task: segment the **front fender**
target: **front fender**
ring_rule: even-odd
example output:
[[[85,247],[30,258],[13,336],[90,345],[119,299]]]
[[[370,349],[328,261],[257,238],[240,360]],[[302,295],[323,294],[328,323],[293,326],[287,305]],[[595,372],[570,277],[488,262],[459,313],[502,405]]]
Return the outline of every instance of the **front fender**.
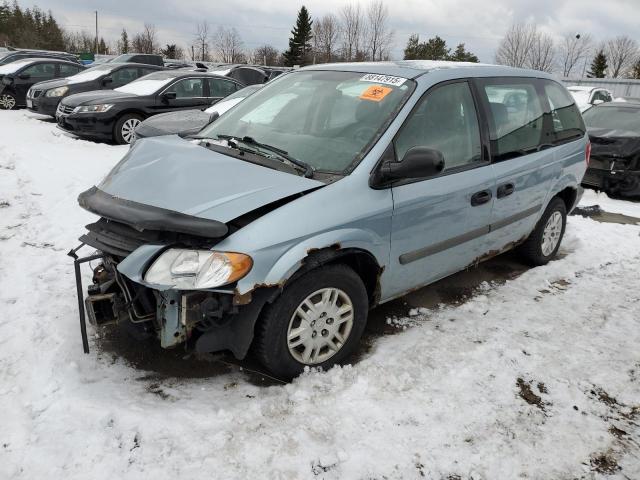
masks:
[[[318,234],[307,238],[292,246],[288,246],[274,262],[272,258],[262,258],[259,251],[254,259],[254,265],[264,265],[271,260],[271,266],[261,272],[257,270],[253,271],[246,277],[239,281],[236,290],[238,294],[243,295],[260,286],[281,286],[296,272],[302,267],[307,257],[314,252],[323,249],[333,249],[337,250],[350,249],[355,249],[371,254],[382,268],[388,264],[389,250],[389,245],[385,238],[380,237],[371,231],[352,228],[345,228]]]

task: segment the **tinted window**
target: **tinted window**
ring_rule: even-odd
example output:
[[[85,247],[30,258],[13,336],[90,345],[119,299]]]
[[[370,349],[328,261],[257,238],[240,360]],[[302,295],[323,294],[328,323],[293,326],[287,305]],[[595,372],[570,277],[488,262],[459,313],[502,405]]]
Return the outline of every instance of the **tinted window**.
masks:
[[[184,79],[174,84],[170,89],[170,91],[176,91],[176,98],[184,98],[203,97],[203,79]]]
[[[402,159],[408,149],[415,146],[423,146],[440,151],[443,155],[445,162],[445,170],[471,164],[481,160],[481,144],[478,120],[472,95],[467,82],[460,82],[439,87],[428,93],[419,103],[403,126],[395,142],[396,155],[398,160]]]
[[[117,86],[126,84],[138,78],[138,67],[126,67],[113,72],[111,76],[113,80],[113,84]]]
[[[208,79],[209,89],[209,97],[225,97],[235,92],[237,88],[235,83],[227,80],[217,79]]]
[[[495,80],[484,81],[482,90],[488,103],[492,119],[490,123],[490,136],[492,143],[492,154],[495,160],[502,160],[519,156],[538,148],[541,143],[544,119],[542,105],[533,80],[519,79],[514,82]]]
[[[79,67],[74,65],[60,64],[59,69],[60,67],[60,76],[64,77],[69,76],[75,75],[77,73],[81,70]]]
[[[552,121],[552,142],[560,142],[574,138],[578,138],[584,135],[585,129],[583,121],[578,108],[577,108],[571,95],[560,85],[552,81],[544,80],[544,90],[548,100],[551,111]]]
[[[51,63],[39,63],[26,68],[22,73],[30,75],[32,79],[51,79],[55,77],[55,65]]]

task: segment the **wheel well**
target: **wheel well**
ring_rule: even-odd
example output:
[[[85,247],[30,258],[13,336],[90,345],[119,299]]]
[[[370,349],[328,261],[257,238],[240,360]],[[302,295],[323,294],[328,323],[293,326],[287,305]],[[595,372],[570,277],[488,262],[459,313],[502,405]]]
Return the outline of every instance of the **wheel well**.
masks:
[[[331,247],[309,251],[307,256],[302,262],[302,267],[293,275],[289,278],[288,283],[311,270],[325,265],[336,264],[343,264],[348,266],[356,272],[363,282],[368,294],[370,306],[376,305],[380,297],[380,277],[385,267],[380,267],[374,256],[367,251],[356,249],[340,249],[337,245]]]
[[[572,210],[575,204],[577,197],[577,190],[572,187],[568,187],[563,190],[557,193],[555,196],[563,200],[565,204],[567,212],[568,214]]]

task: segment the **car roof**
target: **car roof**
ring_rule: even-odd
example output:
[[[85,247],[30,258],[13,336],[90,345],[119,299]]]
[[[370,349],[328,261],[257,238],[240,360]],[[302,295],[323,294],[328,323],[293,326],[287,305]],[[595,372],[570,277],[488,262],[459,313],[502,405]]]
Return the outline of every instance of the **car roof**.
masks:
[[[640,109],[640,103],[624,101],[614,101],[610,102],[605,102],[597,105],[591,108],[603,108],[620,107],[634,109]]]
[[[569,86],[566,88],[570,91],[574,91],[578,92],[579,91],[590,92],[594,90],[599,89],[606,90],[606,89],[602,87],[586,86]]]
[[[324,70],[347,71],[404,77],[413,79],[435,70],[474,70],[478,73],[496,75],[513,76],[518,75],[532,77],[553,78],[550,74],[535,70],[523,69],[507,66],[477,63],[427,60],[403,60],[401,61],[371,62],[337,63],[331,64],[322,64],[304,67],[300,70]]]

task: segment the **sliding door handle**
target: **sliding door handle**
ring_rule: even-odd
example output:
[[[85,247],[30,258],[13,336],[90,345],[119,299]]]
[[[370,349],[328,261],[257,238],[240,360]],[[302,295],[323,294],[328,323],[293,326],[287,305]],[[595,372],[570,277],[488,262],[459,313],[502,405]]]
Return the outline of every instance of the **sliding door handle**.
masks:
[[[497,191],[497,197],[498,199],[506,197],[512,194],[515,190],[515,185],[512,183],[508,183],[498,186]]]
[[[471,206],[478,206],[487,203],[491,200],[492,196],[491,190],[483,190],[476,193],[472,195],[471,200]]]

